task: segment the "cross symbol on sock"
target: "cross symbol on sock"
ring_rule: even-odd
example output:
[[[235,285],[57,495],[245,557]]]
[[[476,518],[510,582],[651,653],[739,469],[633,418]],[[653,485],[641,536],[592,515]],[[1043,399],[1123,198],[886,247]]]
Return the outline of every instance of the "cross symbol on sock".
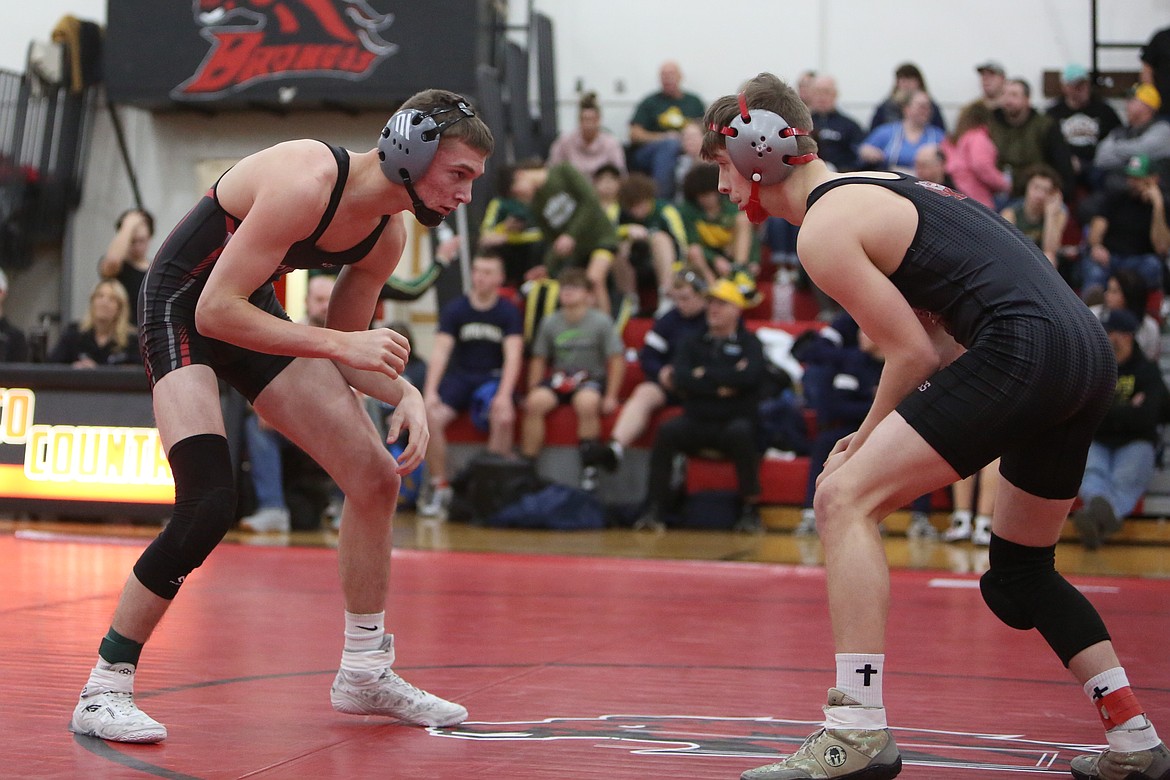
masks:
[[[871,687],[871,676],[874,676],[878,674],[878,670],[873,667],[868,663],[864,667],[856,669],[855,672],[864,676],[863,687]]]
[[[1093,693],[1093,699],[1096,700],[1102,699],[1105,695],[1111,689],[1107,686],[1102,687],[1095,687]]]

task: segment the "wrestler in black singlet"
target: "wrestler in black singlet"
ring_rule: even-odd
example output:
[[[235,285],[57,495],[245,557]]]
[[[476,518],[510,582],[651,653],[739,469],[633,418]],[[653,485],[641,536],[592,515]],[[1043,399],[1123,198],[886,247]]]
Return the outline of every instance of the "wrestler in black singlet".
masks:
[[[967,353],[931,377],[899,404],[897,410],[962,477],[1001,456],[1001,471],[1011,483],[1034,495],[1057,500],[1076,496],[1093,433],[1111,402],[1116,378],[1115,356],[1102,326],[1034,244],[1008,222],[974,200],[941,185],[900,175],[896,180],[849,176],[816,187],[807,200],[809,210],[829,189],[848,184],[880,186],[912,201],[919,215],[918,230],[901,263],[889,278],[914,309],[935,315]]]
[[[157,253],[141,289],[139,307],[142,318],[142,347],[147,373],[152,385],[172,370],[190,364],[207,364],[251,401],[261,390],[295,358],[288,356],[263,354],[200,335],[195,326],[195,309],[210,272],[241,220],[224,211],[217,199],[217,182],[169,235]],[[390,218],[384,215],[378,226],[357,245],[341,252],[328,252],[315,247],[336,213],[349,173],[349,155],[344,149],[326,144],[336,159],[338,175],[325,211],[313,235],[292,245],[270,280],[248,297],[251,303],[275,316],[290,319],[276,299],[271,282],[295,269],[328,269],[356,263],[366,257],[380,237]]]

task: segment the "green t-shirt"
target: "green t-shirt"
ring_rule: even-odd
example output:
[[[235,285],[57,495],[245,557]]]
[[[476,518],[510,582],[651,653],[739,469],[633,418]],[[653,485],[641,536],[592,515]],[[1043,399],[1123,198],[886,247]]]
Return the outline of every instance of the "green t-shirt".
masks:
[[[688,244],[702,246],[705,258],[710,262],[717,254],[733,261],[735,231],[739,210],[726,196],[720,196],[720,212],[713,218],[706,215],[704,211],[689,201],[681,204],[679,208],[686,230]],[[753,238],[748,259],[749,263],[758,262],[759,254],[759,244],[758,235],[753,230]]]
[[[692,93],[683,93],[679,98],[671,98],[660,92],[656,92],[643,100],[636,108],[631,123],[653,132],[678,131],[686,124],[687,120],[701,118],[705,112],[705,106],[699,97]]]

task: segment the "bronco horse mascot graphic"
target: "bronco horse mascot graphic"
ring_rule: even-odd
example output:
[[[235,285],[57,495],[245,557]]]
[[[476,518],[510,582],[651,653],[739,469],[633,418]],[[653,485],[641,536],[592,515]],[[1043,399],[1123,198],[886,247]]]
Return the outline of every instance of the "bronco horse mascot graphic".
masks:
[[[394,15],[378,13],[364,0],[194,0],[194,18],[211,47],[194,74],[172,91],[172,98],[185,101],[217,99],[259,82],[310,76],[361,80],[368,76],[381,61],[397,52],[398,46],[383,38],[383,32],[394,22]]]

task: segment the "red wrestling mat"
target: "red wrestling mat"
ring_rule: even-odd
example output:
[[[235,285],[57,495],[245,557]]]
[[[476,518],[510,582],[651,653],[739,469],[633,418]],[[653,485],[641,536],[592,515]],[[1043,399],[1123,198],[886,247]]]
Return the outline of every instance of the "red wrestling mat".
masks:
[[[726,778],[791,751],[810,732],[833,676],[822,570],[774,565],[422,552],[395,554],[390,624],[398,637],[398,670],[410,681],[467,705],[472,720],[458,727],[428,730],[333,713],[327,697],[341,647],[342,617],[334,551],[223,545],[189,582],[144,654],[138,681],[138,702],[170,729],[170,739],[157,746],[114,745],[68,733],[67,722],[125,578],[144,542],[121,544],[0,537],[0,721],[7,731],[0,776],[50,778],[568,778]],[[1067,774],[1068,759],[1104,739],[1090,704],[1037,636],[1003,627],[984,609],[973,578],[896,570],[886,699],[906,766],[901,777],[935,780]],[[1134,687],[1164,734],[1170,733],[1169,581],[1079,578],[1113,629]]]

